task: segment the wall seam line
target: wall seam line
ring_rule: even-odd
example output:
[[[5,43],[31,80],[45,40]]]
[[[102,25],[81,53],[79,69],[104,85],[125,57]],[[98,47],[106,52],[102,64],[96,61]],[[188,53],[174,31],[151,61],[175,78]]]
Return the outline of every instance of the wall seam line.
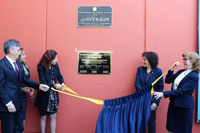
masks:
[[[47,11],[48,6],[47,8],[48,2],[48,0],[45,0],[45,52],[47,49],[47,13],[48,9]]]

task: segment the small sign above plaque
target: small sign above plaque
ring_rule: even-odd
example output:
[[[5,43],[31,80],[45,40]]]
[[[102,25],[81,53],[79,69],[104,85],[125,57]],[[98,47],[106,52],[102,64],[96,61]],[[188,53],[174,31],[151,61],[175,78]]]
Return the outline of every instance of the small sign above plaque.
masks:
[[[110,64],[111,58],[111,53],[106,53],[90,52],[79,52],[78,55],[79,59],[78,60],[78,74],[97,74],[110,75],[110,70],[111,62]]]
[[[77,27],[112,27],[112,6],[78,6],[78,20]]]

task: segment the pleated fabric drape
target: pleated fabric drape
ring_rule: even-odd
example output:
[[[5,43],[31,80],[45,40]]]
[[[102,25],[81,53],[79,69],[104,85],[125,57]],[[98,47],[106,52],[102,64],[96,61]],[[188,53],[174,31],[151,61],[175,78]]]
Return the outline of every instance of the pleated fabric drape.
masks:
[[[127,96],[122,97],[114,99],[104,100],[104,105],[99,115],[96,126],[96,133],[146,133],[146,127],[151,114],[151,85],[146,85],[143,89],[139,90],[136,92]]]

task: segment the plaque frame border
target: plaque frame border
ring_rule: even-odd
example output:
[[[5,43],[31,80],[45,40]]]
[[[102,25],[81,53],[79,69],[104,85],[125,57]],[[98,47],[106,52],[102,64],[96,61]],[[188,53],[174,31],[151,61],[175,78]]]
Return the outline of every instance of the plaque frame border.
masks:
[[[78,61],[77,59],[78,63],[77,61],[78,69],[77,67],[78,73],[78,75],[111,75],[111,66],[112,56],[111,52],[112,54],[112,52],[101,51],[97,52],[99,51],[95,52],[78,52]],[[79,71],[79,53],[109,53],[110,55],[110,73],[108,74],[96,74],[88,73],[84,73],[80,74]]]
[[[78,6],[77,9],[77,26],[76,24],[77,28],[112,28],[113,26],[113,6]],[[78,8],[81,7],[111,7],[112,9],[112,15],[111,20],[112,18],[112,23],[110,27],[91,27],[83,26],[79,27],[78,24]]]

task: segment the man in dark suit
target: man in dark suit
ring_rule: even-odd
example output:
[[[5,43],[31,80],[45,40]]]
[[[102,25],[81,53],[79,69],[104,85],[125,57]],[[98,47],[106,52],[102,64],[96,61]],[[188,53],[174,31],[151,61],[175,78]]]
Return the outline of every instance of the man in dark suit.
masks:
[[[21,44],[17,40],[11,39],[4,43],[4,51],[6,55],[3,59],[0,60],[0,105],[1,125],[2,133],[21,133],[24,131],[23,122],[22,116],[20,115],[19,111],[22,107],[21,83],[23,83],[36,89],[40,91],[48,91],[49,87],[49,86],[41,84],[27,78],[26,77],[23,68],[22,64],[18,61],[16,60],[18,59],[21,52],[20,51]]]

